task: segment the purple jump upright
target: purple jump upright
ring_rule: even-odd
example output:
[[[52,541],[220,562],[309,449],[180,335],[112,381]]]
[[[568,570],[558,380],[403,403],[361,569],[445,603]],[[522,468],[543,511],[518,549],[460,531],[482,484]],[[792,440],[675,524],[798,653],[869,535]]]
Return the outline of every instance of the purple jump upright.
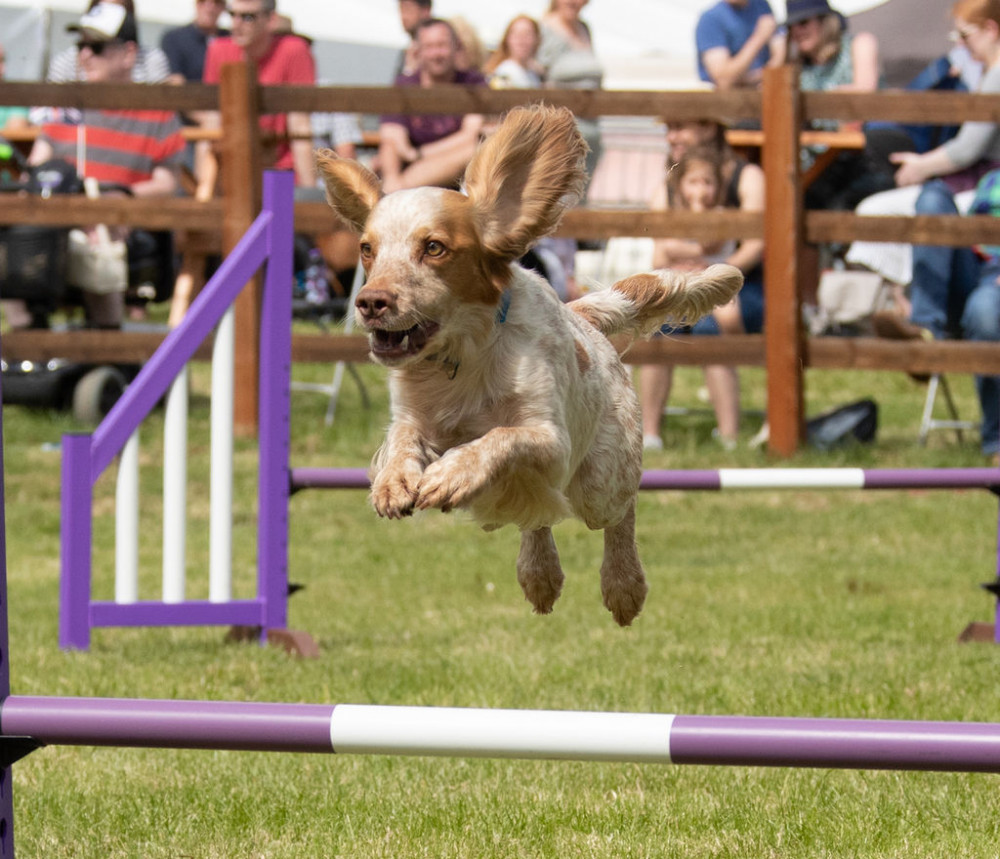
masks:
[[[290,330],[293,263],[293,180],[289,172],[268,172],[264,180],[264,205],[261,213],[192,304],[184,319],[169,335],[92,435],[70,435],[63,438],[61,539],[60,644],[63,648],[88,649],[92,627],[106,626],[197,625],[242,625],[269,630],[285,627],[287,611],[287,555],[284,544],[287,514],[289,426],[274,410],[287,407],[290,382]],[[261,350],[269,359],[260,363],[260,444],[259,508],[261,520],[272,524],[259,530],[257,596],[245,600],[117,603],[92,599],[91,577],[93,485],[113,461],[148,413],[159,403],[176,377],[211,333],[241,290],[266,263],[261,320]]]

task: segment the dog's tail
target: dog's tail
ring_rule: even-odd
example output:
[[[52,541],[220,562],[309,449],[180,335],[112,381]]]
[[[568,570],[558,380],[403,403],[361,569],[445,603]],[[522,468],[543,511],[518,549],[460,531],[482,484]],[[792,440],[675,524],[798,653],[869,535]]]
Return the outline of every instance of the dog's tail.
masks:
[[[609,289],[592,292],[567,305],[608,337],[621,334],[643,337],[651,336],[664,325],[679,326],[692,324],[715,308],[732,300],[743,284],[743,275],[737,267],[717,263],[699,272],[684,272],[665,270],[631,276],[616,283]]]

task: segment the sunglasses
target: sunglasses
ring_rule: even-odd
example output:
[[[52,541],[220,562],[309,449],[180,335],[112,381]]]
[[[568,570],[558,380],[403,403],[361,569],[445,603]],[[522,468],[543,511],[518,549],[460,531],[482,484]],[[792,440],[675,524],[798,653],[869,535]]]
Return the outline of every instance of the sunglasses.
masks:
[[[77,43],[78,50],[88,49],[95,56],[101,56],[104,52],[105,48],[112,45],[123,44],[115,39],[114,41],[99,41],[95,42],[89,41],[82,41]]]
[[[976,33],[978,32],[980,28],[976,26],[972,26],[965,28],[957,28],[951,31],[949,35],[950,40],[954,43],[957,43],[966,41]]]
[[[243,23],[250,24],[256,23],[265,14],[262,12],[237,12],[231,9],[226,10],[234,22],[239,21]]]

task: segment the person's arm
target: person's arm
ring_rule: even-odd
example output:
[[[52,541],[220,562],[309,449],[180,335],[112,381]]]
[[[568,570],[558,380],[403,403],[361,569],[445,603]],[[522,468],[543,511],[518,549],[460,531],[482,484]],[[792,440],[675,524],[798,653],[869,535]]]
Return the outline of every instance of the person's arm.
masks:
[[[408,132],[404,126],[391,122],[383,122],[380,126],[380,140],[378,158],[384,187],[387,193],[400,187],[400,179],[404,165],[412,159],[405,156],[412,155],[416,159],[416,153],[409,141]]]
[[[996,158],[1000,151],[1000,125],[994,122],[968,121],[961,126],[957,135],[940,146],[923,154],[901,152],[890,155],[890,160],[894,163],[901,165],[895,176],[896,185],[901,186],[919,184],[933,177],[950,175],[967,167],[982,159],[991,157]],[[1000,93],[1000,66],[988,69],[982,80],[978,92],[994,94]]]
[[[933,177],[948,175],[955,172],[960,167],[951,159],[945,147],[941,146],[922,154],[907,152],[892,153],[889,157],[891,162],[900,166],[895,175],[896,185],[900,187],[904,186],[921,184]]]
[[[745,212],[762,212],[764,208],[765,185],[763,172],[759,166],[748,163],[741,172],[737,192],[740,203],[739,210]],[[762,261],[764,249],[764,239],[743,239],[738,244],[735,250],[727,257],[726,262],[737,267],[745,274],[750,272]]]
[[[146,198],[172,196],[178,186],[176,171],[171,167],[164,165],[156,165],[149,179],[140,181],[131,185],[132,194],[136,197]]]
[[[712,47],[702,53],[702,64],[717,88],[723,90],[753,82],[759,77],[759,73],[750,71],[752,64],[759,53],[768,46],[777,29],[776,21],[772,15],[764,15],[759,18],[752,34],[739,50],[734,55],[725,47]]]
[[[36,166],[45,162],[51,159],[53,155],[53,148],[50,142],[43,138],[39,137],[35,141],[29,154],[28,159],[28,164],[32,166]]]
[[[194,173],[197,184],[195,192],[195,198],[201,201],[211,200],[214,195],[219,173],[219,166],[215,148],[215,141],[209,140],[200,140],[195,143],[194,152]],[[221,123],[220,114],[216,111],[205,111],[196,113],[193,117],[201,129],[210,131],[219,130]]]
[[[661,238],[654,241],[653,258],[653,267],[657,269],[668,268],[703,268],[704,247],[697,240],[668,238]],[[666,211],[670,209],[665,185],[661,184],[650,204],[651,211]]]
[[[877,37],[868,32],[862,32],[855,35],[851,45],[853,74],[852,83],[836,87],[836,91],[855,92],[873,92],[879,88],[879,49]]]
[[[301,112],[290,112],[287,117],[288,121],[287,125],[290,141],[296,184],[301,187],[314,187],[316,183],[310,117],[309,113]]]

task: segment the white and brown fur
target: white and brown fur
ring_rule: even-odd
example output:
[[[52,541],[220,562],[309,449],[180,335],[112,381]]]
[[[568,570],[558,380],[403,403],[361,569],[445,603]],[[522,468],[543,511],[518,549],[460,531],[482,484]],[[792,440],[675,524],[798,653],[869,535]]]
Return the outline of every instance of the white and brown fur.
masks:
[[[648,589],[634,539],[636,498],[642,467],[640,413],[628,373],[608,337],[616,334],[649,335],[665,323],[689,323],[733,298],[743,282],[738,269],[720,264],[695,275],[664,271],[633,276],[565,305],[543,280],[515,262],[541,237],[553,231],[566,207],[573,205],[584,187],[583,159],[587,149],[568,110],[536,106],[512,110],[467,166],[463,192],[424,187],[383,196],[374,173],[325,149],[316,156],[333,210],[358,234],[368,281],[356,298],[356,318],[369,334],[373,359],[390,368],[391,426],[371,465],[371,501],[380,517],[399,518],[424,509],[466,509],[487,530],[514,523],[522,533],[516,572],[523,591],[537,613],[550,613],[564,579],[550,527],[571,514],[605,533],[601,585],[604,603],[619,624],[629,625],[641,610]]]

